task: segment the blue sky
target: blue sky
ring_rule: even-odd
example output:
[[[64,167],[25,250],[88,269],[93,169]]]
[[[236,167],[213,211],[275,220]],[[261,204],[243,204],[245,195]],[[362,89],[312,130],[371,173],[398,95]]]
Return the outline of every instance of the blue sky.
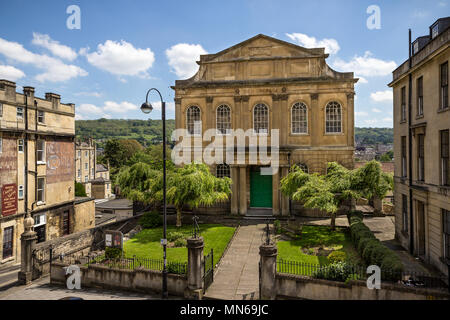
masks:
[[[437,19],[450,14],[449,0],[421,1],[272,1],[265,0],[237,1],[137,1],[83,1],[69,0],[47,1],[14,1],[0,2],[0,77],[16,81],[18,86],[35,86],[37,96],[43,97],[47,91],[60,94],[64,103],[76,103],[77,119],[115,118],[146,119],[139,109],[148,88],[157,86],[168,103],[168,118],[174,118],[173,103],[174,92],[170,87],[176,80],[189,77],[197,71],[195,61],[201,53],[214,53],[261,33],[304,46],[325,46],[330,55],[326,62],[337,71],[353,71],[362,80],[356,85],[355,125],[367,127],[392,127],[392,94],[387,84],[392,78],[392,70],[406,59],[408,54],[408,28],[412,28],[413,39],[428,33],[428,27]],[[69,29],[65,24],[70,15],[65,10],[71,5],[78,5],[81,13],[81,29]],[[367,29],[366,22],[370,15],[366,11],[370,5],[379,5],[381,16],[381,29]],[[159,119],[161,114],[157,111],[151,114],[152,119]],[[151,96],[151,101],[158,101],[157,96]]]

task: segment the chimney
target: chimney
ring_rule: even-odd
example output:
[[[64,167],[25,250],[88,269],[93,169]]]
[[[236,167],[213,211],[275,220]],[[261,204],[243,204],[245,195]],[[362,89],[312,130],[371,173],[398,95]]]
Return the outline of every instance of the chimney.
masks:
[[[0,89],[5,90],[5,95],[8,100],[12,101],[16,101],[16,83],[11,81],[2,79],[1,81],[0,79]]]
[[[52,102],[52,108],[54,109],[58,109],[60,104],[60,95],[53,93],[46,93],[45,95],[45,99]]]
[[[24,87],[23,88],[23,93],[28,97],[27,102],[28,100],[28,105],[34,105],[34,101],[35,91],[34,87],[26,86]]]

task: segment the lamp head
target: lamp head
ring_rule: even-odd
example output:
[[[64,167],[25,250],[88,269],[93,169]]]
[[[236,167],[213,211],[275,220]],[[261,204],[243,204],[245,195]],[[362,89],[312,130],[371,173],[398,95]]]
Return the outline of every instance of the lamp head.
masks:
[[[146,114],[149,114],[153,109],[152,105],[150,103],[146,102],[141,105],[141,111]]]

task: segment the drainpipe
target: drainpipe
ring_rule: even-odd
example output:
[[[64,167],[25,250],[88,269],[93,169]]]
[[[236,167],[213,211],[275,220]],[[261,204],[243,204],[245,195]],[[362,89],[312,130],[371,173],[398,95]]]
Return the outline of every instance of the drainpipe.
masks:
[[[25,211],[25,215],[27,215],[28,211],[28,132],[28,96],[26,92],[25,93],[25,127],[24,148],[24,156],[25,160],[24,169],[24,199]]]
[[[413,186],[412,171],[413,162],[412,155],[412,130],[411,126],[412,116],[412,76],[411,72],[412,64],[412,57],[411,34],[411,29],[409,29],[409,59],[408,64],[409,64],[408,87],[408,150],[409,166],[408,170],[409,178],[409,206],[410,228],[410,241],[409,250],[410,254],[414,254],[414,232],[413,209],[413,197],[412,184]]]

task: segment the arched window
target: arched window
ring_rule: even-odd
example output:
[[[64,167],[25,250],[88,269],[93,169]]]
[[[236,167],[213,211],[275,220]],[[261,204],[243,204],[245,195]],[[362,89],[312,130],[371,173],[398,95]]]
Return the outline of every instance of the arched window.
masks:
[[[292,106],[291,115],[291,119],[292,133],[296,134],[301,133],[307,133],[308,131],[307,111],[307,107],[304,103],[300,102],[297,103],[296,103]]]
[[[229,165],[224,163],[225,164],[218,164],[216,167],[216,177],[221,178],[226,177],[230,177],[230,167]]]
[[[227,134],[230,132],[231,128],[231,111],[229,106],[225,105],[221,105],[217,108],[216,115],[216,128],[218,133],[221,134]]]
[[[342,132],[342,120],[341,122],[342,116],[341,105],[337,102],[336,101],[332,101],[327,104],[326,109],[326,133],[338,133]]]
[[[254,132],[258,134],[266,134],[268,133],[269,125],[269,120],[268,107],[264,104],[258,104],[254,106],[253,114],[254,128]]]
[[[200,108],[197,106],[192,106],[187,109],[187,129],[189,134],[194,135],[200,135],[201,133],[201,125]]]
[[[304,163],[298,163],[297,166],[301,169],[302,169],[303,172],[308,173],[309,173],[309,169],[307,165]]]

